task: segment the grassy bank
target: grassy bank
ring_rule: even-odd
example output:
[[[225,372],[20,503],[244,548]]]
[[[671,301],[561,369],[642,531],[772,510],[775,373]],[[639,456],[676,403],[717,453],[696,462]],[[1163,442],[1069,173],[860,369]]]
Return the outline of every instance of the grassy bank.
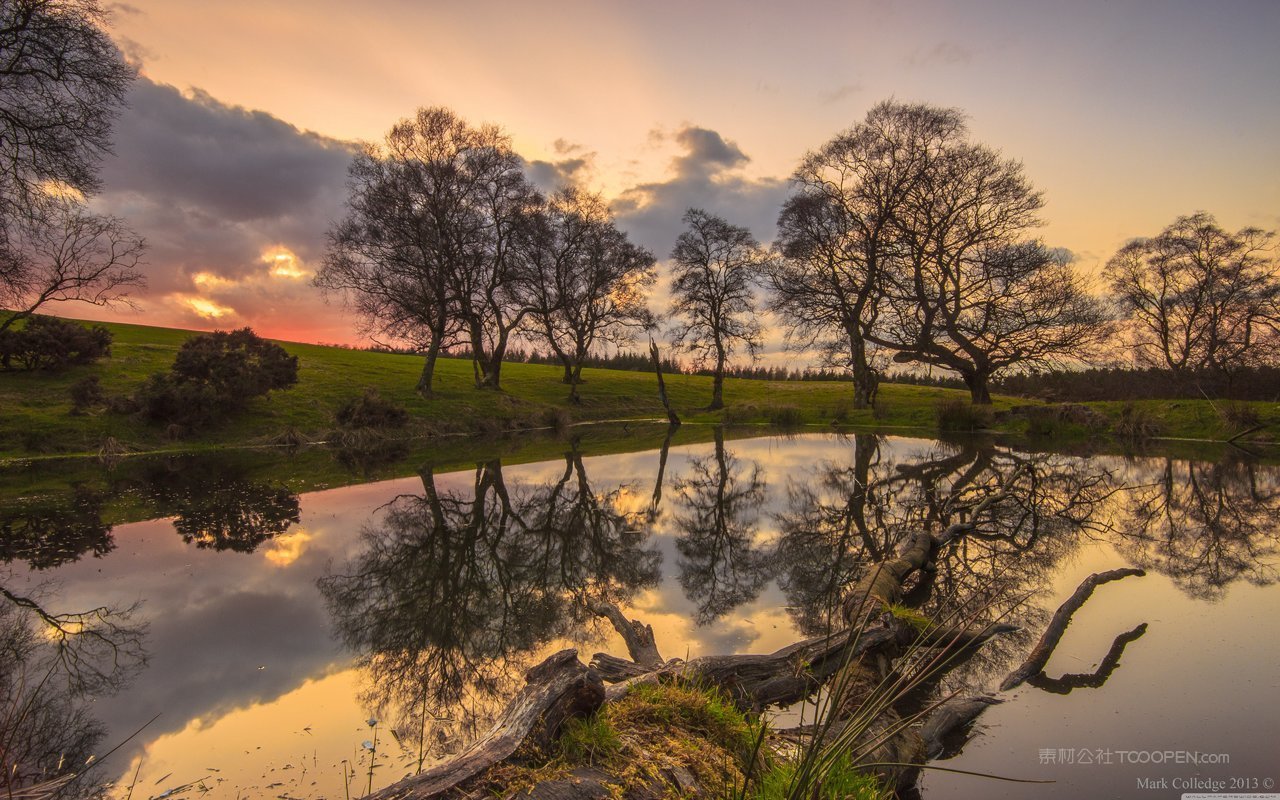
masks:
[[[652,373],[585,369],[581,405],[570,405],[558,366],[511,364],[504,366],[502,393],[474,389],[470,361],[442,358],[437,367],[435,396],[424,400],[413,391],[422,364],[419,357],[281,342],[299,361],[299,383],[293,388],[252,402],[249,411],[218,426],[175,442],[159,427],[128,415],[101,412],[73,417],[68,389],[76,380],[97,374],[108,395],[130,395],[150,374],[167,370],[190,331],[123,324],[107,324],[115,337],[111,356],[94,365],[75,367],[56,373],[0,373],[0,458],[97,452],[110,438],[132,451],[190,449],[270,443],[287,434],[317,441],[330,434],[335,408],[368,386],[411,411],[409,437],[448,433],[490,434],[505,430],[563,426],[571,422],[663,417]],[[669,375],[668,392],[677,411],[688,421],[794,426],[863,426],[884,429],[936,430],[938,403],[965,401],[967,393],[948,389],[891,384],[882,386],[877,410],[853,410],[848,382],[776,382],[728,379],[725,385],[726,410],[713,413],[703,410],[711,395],[710,379],[703,376]],[[1173,437],[1224,439],[1240,431],[1243,417],[1265,425],[1280,422],[1280,404],[1255,403],[1230,420],[1210,401],[1186,401],[1092,404],[1094,417],[1083,424],[1078,417],[1028,416],[1026,407],[1037,403],[998,395],[989,418],[976,420],[979,427],[1008,432],[1023,432],[1032,426],[1039,435],[1065,438],[1104,434],[1138,415],[1150,434]]]

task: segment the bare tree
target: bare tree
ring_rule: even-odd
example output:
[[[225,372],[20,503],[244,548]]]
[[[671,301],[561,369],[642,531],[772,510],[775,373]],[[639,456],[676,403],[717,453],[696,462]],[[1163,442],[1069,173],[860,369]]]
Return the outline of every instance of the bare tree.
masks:
[[[907,198],[893,220],[895,252],[892,267],[885,271],[883,322],[867,336],[869,341],[895,351],[895,361],[941,367],[958,373],[970,389],[973,403],[990,404],[989,379],[1008,369],[1057,366],[1083,356],[1111,335],[1104,306],[1089,293],[1087,284],[1071,267],[1069,255],[1026,237],[1037,224],[1044,199],[1024,175],[1022,165],[981,144],[968,142],[965,128],[958,125],[930,146],[930,153],[907,187]]]
[[[344,293],[371,333],[413,343],[427,352],[418,390],[429,395],[436,358],[456,337],[469,342],[478,386],[499,388],[500,367],[511,336],[531,309],[528,299],[530,271],[528,256],[535,214],[541,199],[523,175],[521,162],[504,133],[494,126],[473,127],[446,108],[425,108],[394,126],[381,146],[367,145],[350,168],[347,217],[330,231],[328,254],[314,282],[323,288]]]
[[[989,378],[1008,369],[1055,366],[1079,356],[1108,334],[1107,315],[1071,267],[1067,255],[1028,238],[1044,200],[1022,173],[1022,165],[971,141],[959,110],[885,102],[872,109],[864,121],[805,158],[793,179],[798,187],[779,217],[781,260],[770,270],[771,306],[789,322],[792,346],[820,346],[830,361],[847,364],[855,378],[855,401],[860,408],[873,402],[878,375],[871,358],[872,347],[892,352],[899,363],[920,363],[955,371],[966,381],[975,403],[989,403]]]
[[[990,404],[989,379],[1010,368],[1053,367],[1077,360],[1082,361],[1111,337],[1110,319],[1102,303],[1089,292],[1087,284],[1072,267],[1067,253],[1045,247],[1040,241],[1028,241],[1001,245],[973,254],[973,259],[936,261],[923,269],[915,266],[907,273],[906,291],[890,304],[896,311],[889,334],[871,340],[897,350],[894,359],[900,363],[914,362],[951,369],[963,378],[975,404]]]
[[[529,252],[537,246],[537,218],[543,199],[524,175],[522,159],[512,150],[509,138],[494,126],[479,128],[477,146],[468,154],[471,174],[466,195],[462,198],[470,219],[461,249],[466,259],[461,269],[450,271],[458,316],[469,340],[477,388],[500,389],[500,371],[511,338],[534,309],[530,289],[535,277]]]
[[[768,259],[748,229],[732,225],[722,218],[699,209],[689,209],[682,219],[688,227],[678,238],[671,256],[674,266],[671,313],[676,322],[672,330],[675,346],[693,354],[697,365],[713,363],[713,395],[709,410],[723,409],[723,383],[726,361],[741,344],[754,360],[761,345],[761,326],[757,318],[752,286],[759,278]]]
[[[7,0],[0,4],[0,212],[7,223],[30,214],[44,201],[48,184],[57,184],[87,195],[99,188],[98,161],[109,149],[110,126],[122,104],[134,73],[103,28],[107,13],[96,0]]]
[[[10,269],[0,269],[0,307],[13,310],[0,323],[0,331],[4,331],[51,302],[75,301],[101,306],[127,302],[129,289],[146,285],[139,268],[145,243],[118,218],[88,213],[78,202],[48,203],[40,224],[27,225],[19,246],[7,254],[14,256],[13,260],[5,259]]]
[[[611,213],[601,197],[570,188],[549,197],[539,221],[530,255],[535,277],[530,289],[534,310],[533,333],[546,341],[564,367],[564,382],[570,385],[570,400],[577,401],[583,363],[593,346],[603,343],[620,344],[630,341],[636,331],[653,325],[646,301],[646,291],[656,280],[654,256],[648,251],[631,243],[615,225]]]
[[[1106,265],[1105,275],[1127,315],[1135,354],[1144,365],[1168,368],[1176,377],[1211,369],[1229,378],[1238,368],[1274,363],[1280,350],[1280,280],[1275,259],[1269,253],[1274,234],[1250,227],[1231,233],[1220,228],[1212,215],[1201,212],[1178,219],[1155,237],[1134,240],[1117,252]]]
[[[426,359],[416,387],[421,394],[430,395],[436,359],[458,329],[454,314],[453,273],[467,268],[472,229],[478,226],[468,195],[477,176],[473,167],[473,152],[484,147],[485,138],[448,110],[423,108],[414,118],[402,120],[391,129],[382,145],[366,145],[349,168],[347,215],[329,231],[329,248],[314,283],[327,291],[342,293],[349,305],[362,318],[366,334],[406,342],[425,351]]]
[[[121,107],[134,73],[103,28],[107,13],[96,0],[14,0],[0,3],[0,306],[21,311],[0,324],[6,328],[47,302],[75,300],[105,305],[123,297],[126,289],[143,283],[136,267],[143,243],[117,219],[89,215],[80,202],[99,188],[98,163],[109,148],[110,125]]]
[[[871,362],[867,334],[877,325],[885,283],[884,273],[897,249],[897,222],[912,189],[943,144],[964,126],[958,110],[883,102],[871,109],[865,120],[806,156],[792,177],[796,192],[786,201],[778,222],[781,257],[770,270],[771,306],[789,324],[790,345],[802,350],[818,346],[829,364],[846,366],[853,375],[855,406],[864,409],[873,403],[879,376]]]

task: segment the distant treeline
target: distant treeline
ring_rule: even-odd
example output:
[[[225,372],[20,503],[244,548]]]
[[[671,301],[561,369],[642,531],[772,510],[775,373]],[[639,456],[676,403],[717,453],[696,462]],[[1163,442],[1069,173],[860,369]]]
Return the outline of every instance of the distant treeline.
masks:
[[[1270,367],[1242,368],[1227,375],[1217,371],[1200,371],[1177,374],[1161,369],[1096,368],[1081,370],[1060,370],[1009,375],[993,381],[993,388],[1002,393],[1062,402],[1083,402],[1099,400],[1180,399],[1224,399],[1274,401],[1280,400],[1280,368]]]

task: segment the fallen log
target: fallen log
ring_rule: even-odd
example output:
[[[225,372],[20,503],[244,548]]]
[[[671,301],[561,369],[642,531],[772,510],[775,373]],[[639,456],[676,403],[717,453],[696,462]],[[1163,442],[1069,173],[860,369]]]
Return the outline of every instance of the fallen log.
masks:
[[[578,660],[576,650],[568,649],[554,654],[530,670],[526,678],[527,684],[503,711],[489,732],[456,756],[424,772],[404,779],[368,796],[374,800],[427,800],[446,796],[450,791],[508,758],[527,742],[544,748],[553,742],[563,723],[570,718],[594,713],[604,699],[603,684],[598,676]]]
[[[1083,606],[1099,585],[1131,576],[1145,576],[1145,570],[1125,568],[1090,575],[1082,582],[1071,596],[1059,607],[1037,643],[1021,665],[1007,675],[1000,685],[1000,691],[1009,691],[1043,670],[1070,623],[1072,615]]]
[[[1130,576],[1145,576],[1142,569],[1123,568],[1090,575],[1085,578],[1069,598],[1060,605],[1037,643],[1022,662],[1005,676],[998,687],[1001,693],[1008,692],[1026,682],[1050,691],[1076,683],[1072,688],[1094,685],[1100,686],[1117,666],[1125,645],[1145,634],[1147,623],[1117,637],[1097,672],[1091,676],[1064,676],[1057,684],[1044,675],[1044,668],[1059,644],[1073,616],[1090,597],[1098,586]],[[997,693],[978,693],[973,695],[954,697],[942,703],[930,713],[919,730],[929,759],[948,758],[958,753],[968,738],[973,723],[987,708],[1004,701]]]

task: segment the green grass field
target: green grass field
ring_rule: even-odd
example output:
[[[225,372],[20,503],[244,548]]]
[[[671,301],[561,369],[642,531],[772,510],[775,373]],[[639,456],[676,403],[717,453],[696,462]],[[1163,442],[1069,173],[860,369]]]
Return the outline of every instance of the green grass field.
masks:
[[[634,420],[664,417],[652,373],[584,369],[581,405],[570,405],[558,366],[505,364],[502,393],[474,389],[470,361],[444,358],[438,363],[434,396],[426,400],[413,392],[422,361],[417,357],[284,342],[280,343],[300,360],[297,386],[254,401],[247,412],[220,425],[175,442],[161,428],[128,415],[103,412],[73,417],[68,389],[78,379],[96,373],[108,395],[130,395],[150,374],[167,370],[190,331],[123,324],[107,324],[115,336],[111,356],[96,364],[53,373],[0,372],[0,459],[97,452],[110,437],[134,452],[269,443],[286,432],[296,432],[312,440],[321,440],[333,429],[333,412],[344,401],[370,387],[412,412],[411,436],[451,433],[487,434],[583,421]],[[890,384],[882,386],[877,411],[851,409],[851,386],[843,382],[776,382],[728,379],[725,386],[726,410],[713,413],[705,411],[712,390],[708,376],[667,375],[670,398],[681,417],[692,422],[770,423],[828,427],[832,425],[935,431],[937,403],[968,396],[957,390]],[[1221,440],[1237,432],[1208,401],[1142,402],[1163,436]],[[1020,433],[1026,420],[1009,409],[1037,402],[999,396],[994,401],[993,429]],[[1256,415],[1265,423],[1280,422],[1278,403],[1252,404]],[[1096,410],[1115,420],[1123,413],[1122,403],[1099,403]],[[1067,424],[1056,426],[1052,435],[1079,436],[1086,433]]]

